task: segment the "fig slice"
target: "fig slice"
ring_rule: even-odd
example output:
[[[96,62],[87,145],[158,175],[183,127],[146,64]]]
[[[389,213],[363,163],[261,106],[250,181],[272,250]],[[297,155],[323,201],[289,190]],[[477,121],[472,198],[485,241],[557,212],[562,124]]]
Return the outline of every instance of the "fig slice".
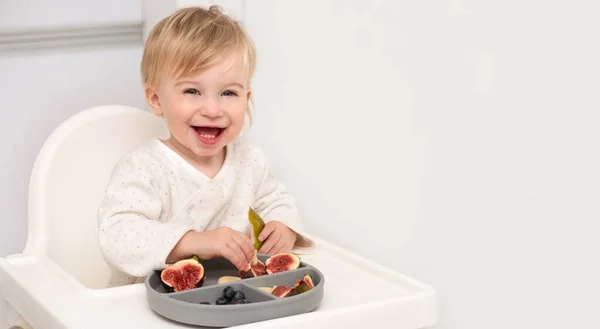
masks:
[[[205,271],[203,266],[197,256],[196,256],[178,261],[168,266],[161,271],[160,277],[164,288],[169,292],[175,292],[188,290],[201,287],[205,281]]]
[[[295,294],[300,294],[310,290],[314,288],[314,284],[310,275],[306,274],[303,278],[297,281],[295,286],[294,289],[295,290]]]
[[[241,271],[239,272],[239,276],[243,279],[261,276],[262,276],[268,273],[267,272],[266,265],[261,261],[257,258],[257,252],[255,249],[254,253],[254,257],[252,261],[249,265],[249,268],[245,271]]]
[[[311,274],[306,274],[303,279],[303,282],[307,284],[309,287],[314,288],[314,284],[311,276],[309,275]]]
[[[249,207],[248,214],[248,219],[251,225],[252,232],[251,239],[255,250],[259,250],[263,243],[258,238],[260,234],[264,228],[265,224],[262,218],[256,213],[252,207]]]
[[[234,282],[242,279],[240,278],[242,277],[232,276],[223,276],[219,278],[217,283],[219,284],[226,283]]]
[[[280,253],[273,255],[266,260],[265,264],[267,273],[271,274],[293,270],[299,268],[300,264],[300,259],[298,256],[291,253]]]
[[[286,286],[274,286],[271,292],[272,296],[273,295],[280,298],[290,297],[294,295],[296,290],[292,287]]]

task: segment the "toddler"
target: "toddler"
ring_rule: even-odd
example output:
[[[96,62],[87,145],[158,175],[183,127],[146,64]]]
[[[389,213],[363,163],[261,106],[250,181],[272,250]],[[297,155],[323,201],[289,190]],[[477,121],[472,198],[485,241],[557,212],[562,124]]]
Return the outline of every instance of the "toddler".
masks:
[[[120,159],[113,171],[98,213],[99,245],[104,258],[113,270],[109,287],[140,282],[152,271],[193,255],[206,259],[218,256],[224,257],[241,270],[247,269],[255,254],[250,237],[251,228],[247,215],[250,206],[265,220],[266,225],[259,239],[265,242],[258,253],[306,252],[314,248],[314,242],[305,234],[293,199],[275,176],[262,150],[241,135],[251,96],[250,82],[255,68],[255,48],[239,24],[216,7],[206,9],[195,7],[181,9],[158,23],[149,35],[142,58],[141,73],[146,99],[153,113],[164,118],[170,134],[167,140],[154,139]]]

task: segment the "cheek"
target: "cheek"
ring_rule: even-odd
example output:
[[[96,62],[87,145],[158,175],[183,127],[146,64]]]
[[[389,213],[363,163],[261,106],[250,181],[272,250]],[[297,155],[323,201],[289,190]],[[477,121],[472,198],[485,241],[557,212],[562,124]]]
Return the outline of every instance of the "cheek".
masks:
[[[173,124],[179,124],[187,122],[193,114],[193,108],[188,105],[183,99],[170,99],[167,103],[167,108],[166,115],[170,120]]]
[[[227,105],[229,105],[226,107],[230,110],[228,111],[230,116],[239,120],[239,118],[243,118],[245,115],[248,105],[243,99],[237,99],[233,100],[230,100]]]

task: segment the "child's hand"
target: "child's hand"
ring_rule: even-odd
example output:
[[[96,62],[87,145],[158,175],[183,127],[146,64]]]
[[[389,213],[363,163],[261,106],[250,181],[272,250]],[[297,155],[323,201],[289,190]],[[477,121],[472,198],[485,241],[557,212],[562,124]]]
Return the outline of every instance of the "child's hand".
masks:
[[[221,256],[227,259],[240,270],[246,270],[254,257],[254,248],[250,239],[246,234],[232,229],[228,227],[220,227],[210,231],[200,232],[203,235],[199,238],[198,245],[200,250],[197,252],[199,257],[209,259],[217,256]]]
[[[297,233],[292,230],[284,224],[278,221],[271,221],[266,223],[258,239],[263,242],[263,244],[258,252],[266,254],[275,254],[281,252],[289,252],[293,247],[297,238]]]

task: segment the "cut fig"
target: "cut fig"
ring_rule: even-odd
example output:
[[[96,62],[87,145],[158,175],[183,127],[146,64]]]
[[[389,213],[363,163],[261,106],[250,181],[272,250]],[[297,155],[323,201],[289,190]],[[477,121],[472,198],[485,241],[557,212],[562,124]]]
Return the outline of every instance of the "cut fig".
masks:
[[[263,243],[258,238],[265,225],[265,224],[262,218],[250,207],[248,213],[248,219],[251,225],[252,234],[251,236],[253,244],[255,250],[259,250]]]
[[[314,288],[314,284],[312,278],[309,274],[306,274],[303,279],[304,283],[306,283],[309,287]]]
[[[265,262],[267,274],[271,274],[293,270],[299,268],[300,264],[300,258],[296,255],[289,253],[281,253],[270,256]]]
[[[315,287],[314,286],[312,279],[310,275],[306,274],[303,279],[297,281],[295,287],[294,286],[295,294],[300,294],[310,290]]]
[[[293,287],[285,286],[275,286],[271,292],[271,294],[277,297],[282,298],[289,297],[295,295],[295,290]]]
[[[175,292],[188,290],[200,287],[204,284],[205,278],[205,271],[203,266],[197,256],[196,256],[178,261],[162,270],[160,275],[163,285],[168,292]]]
[[[249,269],[245,271],[241,271],[239,272],[239,276],[243,279],[261,276],[267,274],[267,272],[266,265],[261,261],[257,258],[257,252],[255,249],[254,253],[254,257],[253,260],[251,264],[249,264]]]
[[[223,276],[219,278],[217,283],[219,284],[226,283],[234,282],[242,279],[240,278],[242,277],[232,276]]]

